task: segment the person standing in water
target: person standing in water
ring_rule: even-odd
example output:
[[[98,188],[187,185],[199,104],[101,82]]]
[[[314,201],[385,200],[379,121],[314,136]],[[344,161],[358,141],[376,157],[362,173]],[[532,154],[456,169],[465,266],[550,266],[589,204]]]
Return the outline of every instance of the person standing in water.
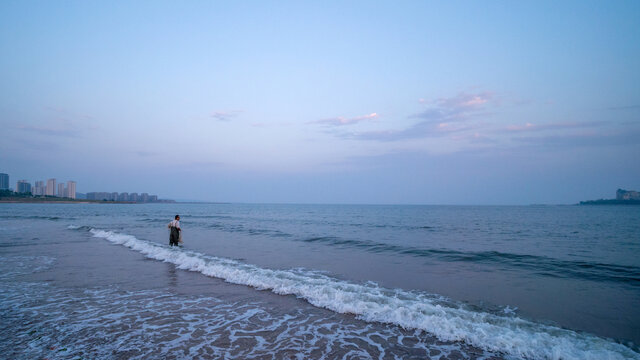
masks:
[[[170,230],[170,246],[178,246],[180,238],[181,229],[179,219],[180,221],[180,216],[176,215],[173,221],[170,222],[168,226]]]

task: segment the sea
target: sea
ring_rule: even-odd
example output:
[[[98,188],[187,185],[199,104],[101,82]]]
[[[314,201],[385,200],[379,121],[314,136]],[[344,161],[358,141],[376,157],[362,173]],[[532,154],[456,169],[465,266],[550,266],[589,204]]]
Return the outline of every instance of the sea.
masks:
[[[418,359],[640,359],[640,206],[416,206],[174,203],[168,204],[44,204],[0,204],[0,359]],[[180,214],[184,240],[181,247],[169,247],[168,222]]]

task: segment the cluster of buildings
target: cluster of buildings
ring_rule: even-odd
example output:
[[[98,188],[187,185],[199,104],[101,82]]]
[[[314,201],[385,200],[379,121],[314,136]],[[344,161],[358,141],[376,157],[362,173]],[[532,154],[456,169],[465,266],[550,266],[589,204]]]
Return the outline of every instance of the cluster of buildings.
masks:
[[[121,193],[115,192],[90,192],[85,195],[87,200],[113,201],[134,202],[140,202],[144,203],[151,202],[158,202],[158,199],[157,195],[150,195],[147,193],[129,193],[125,192]]]
[[[619,200],[640,200],[640,193],[637,191],[629,191],[621,189],[618,189],[616,193],[616,199]]]
[[[135,203],[170,202],[175,202],[172,200],[166,200],[158,199],[158,195],[151,195],[147,193],[129,193],[125,192],[121,193],[115,192],[90,192],[86,194],[76,193],[76,181],[59,182],[54,178],[44,181],[36,181],[33,186],[28,180],[18,180],[16,184],[15,192],[25,194],[30,194],[34,196],[49,196],[74,199],[82,199],[104,201],[137,202]],[[0,173],[0,190],[15,190],[9,188],[9,175],[4,173]]]
[[[68,198],[75,199],[76,197],[76,181],[67,181],[66,185],[62,182],[58,183],[56,179],[48,179],[46,182],[42,181],[36,181],[35,185],[32,189],[31,193],[35,196],[51,196]],[[17,183],[23,182],[25,187],[31,185],[25,180],[21,180]]]
[[[75,199],[76,197],[76,181],[71,181],[63,182],[58,183],[56,179],[54,178],[46,181],[36,181],[34,186],[27,180],[18,180],[16,184],[15,192],[20,193],[30,193],[35,196],[48,196],[61,197]],[[4,173],[0,173],[0,190],[10,190],[9,185],[9,175]]]

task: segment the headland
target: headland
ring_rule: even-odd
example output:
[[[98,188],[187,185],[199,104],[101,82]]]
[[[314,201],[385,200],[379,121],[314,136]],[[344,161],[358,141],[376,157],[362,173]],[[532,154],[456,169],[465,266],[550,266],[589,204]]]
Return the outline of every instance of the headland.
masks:
[[[636,191],[631,190],[631,191],[620,189],[616,191],[616,199],[606,199],[592,200],[582,201],[578,204],[583,205],[640,205],[640,193]]]

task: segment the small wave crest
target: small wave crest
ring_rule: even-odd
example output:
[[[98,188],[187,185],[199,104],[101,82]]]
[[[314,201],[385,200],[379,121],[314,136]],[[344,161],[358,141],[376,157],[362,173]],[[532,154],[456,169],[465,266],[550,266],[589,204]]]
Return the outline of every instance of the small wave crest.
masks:
[[[424,330],[445,341],[461,341],[488,350],[526,358],[565,359],[640,359],[640,354],[620,344],[591,335],[533,322],[513,316],[506,316],[474,311],[442,302],[440,297],[424,293],[385,289],[373,283],[357,284],[335,279],[320,273],[301,270],[280,270],[266,269],[232,260],[174,248],[138,239],[133,236],[104,230],[90,229],[93,235],[142,253],[149,258],[175,264],[178,268],[201,273],[207,276],[223,279],[227,282],[249,286],[283,295],[294,295],[307,301],[313,305],[341,313],[351,313],[366,321],[396,324],[404,328]]]
[[[517,269],[525,269],[532,270],[543,276],[564,278],[568,277],[594,281],[625,283],[634,286],[640,286],[640,271],[638,267],[570,260],[564,260],[541,256],[508,253],[493,251],[470,252],[445,249],[429,249],[382,243],[373,241],[340,238],[331,236],[325,237],[314,237],[300,240],[309,243],[322,243],[333,246],[357,248],[374,253],[393,253],[416,257],[432,258],[450,262],[465,262],[483,264],[489,264]]]
[[[208,228],[233,233],[243,233],[248,235],[257,236],[267,236],[275,238],[283,238],[292,237],[293,235],[279,230],[262,228],[247,227],[243,225],[239,224],[227,224],[219,222],[212,223],[202,223],[202,225]]]
[[[93,228],[89,226],[80,226],[72,224],[67,226],[67,229],[72,230],[85,231],[89,231]]]
[[[64,218],[57,216],[51,216],[29,215],[9,215],[4,217],[4,218],[9,219],[30,219],[47,220],[56,221],[61,220]],[[75,219],[72,217],[65,217],[64,220]]]

